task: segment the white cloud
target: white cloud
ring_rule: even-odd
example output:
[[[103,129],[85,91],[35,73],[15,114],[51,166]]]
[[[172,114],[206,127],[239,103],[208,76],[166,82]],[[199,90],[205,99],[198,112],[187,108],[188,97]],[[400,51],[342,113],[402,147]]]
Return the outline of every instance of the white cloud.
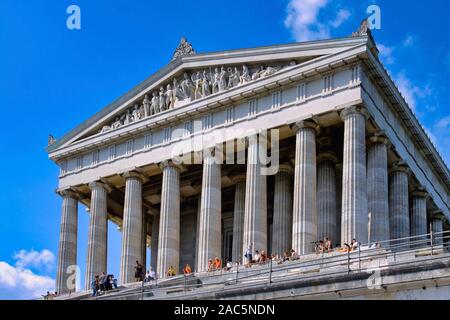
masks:
[[[32,249],[29,251],[25,250],[21,250],[15,253],[13,257],[16,261],[16,265],[18,268],[33,267],[38,267],[44,266],[50,269],[54,264],[55,258],[54,254],[50,251],[45,249],[41,251],[36,251]]]
[[[324,9],[328,4],[330,0],[290,0],[290,1],[287,7],[287,16],[284,22],[285,26],[290,30],[294,38],[298,41],[308,41],[329,38],[330,36],[331,29],[341,26],[344,22],[348,20],[351,14],[348,10],[344,9],[339,10],[334,20],[327,23],[323,23],[319,22],[319,15],[322,9]]]
[[[412,110],[417,114],[420,115],[420,110],[418,110],[417,105],[418,99],[423,99],[428,97],[432,95],[432,90],[430,86],[426,85],[425,87],[421,88],[413,84],[411,80],[406,76],[404,72],[400,72],[395,78],[394,81],[397,85],[400,91]]]
[[[54,292],[54,286],[55,280],[50,277],[34,274],[31,270],[12,266],[5,262],[0,261],[0,299],[7,299],[11,300],[18,299],[31,299],[38,298],[47,292],[47,291]]]
[[[389,47],[382,44],[378,44],[377,46],[379,50],[379,54],[382,61],[383,61],[387,64],[393,64],[395,63],[395,59],[393,55],[394,49],[396,48],[392,47]]]
[[[442,156],[448,167],[450,164],[450,115],[438,120],[434,124],[431,129],[427,129],[427,133],[429,134],[430,138],[435,145]]]
[[[404,40],[403,45],[405,47],[409,47],[413,45],[414,45],[415,39],[413,36],[410,35]]]
[[[336,18],[330,23],[333,28],[337,28],[339,27],[350,18],[351,14],[349,10],[345,9],[340,9],[337,14]]]

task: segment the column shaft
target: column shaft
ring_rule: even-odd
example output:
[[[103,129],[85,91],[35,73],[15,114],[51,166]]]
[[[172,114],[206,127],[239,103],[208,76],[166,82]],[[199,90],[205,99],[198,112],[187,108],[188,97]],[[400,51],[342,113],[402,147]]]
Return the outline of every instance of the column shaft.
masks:
[[[62,208],[60,230],[60,235],[58,257],[58,264],[56,282],[56,289],[59,295],[75,291],[75,281],[68,283],[68,278],[73,270],[68,270],[68,267],[72,266],[76,266],[77,254],[77,239],[78,217],[78,203],[75,195],[70,192],[64,192],[61,194],[63,199]]]
[[[368,240],[368,218],[367,195],[366,149],[365,140],[366,136],[365,132],[366,114],[364,110],[355,107],[351,107],[344,110],[341,115],[344,121],[344,137],[343,160],[342,195],[341,237],[341,244],[350,243],[354,239],[365,244]]]
[[[89,223],[88,238],[87,263],[85,281],[85,289],[91,289],[91,283],[94,279],[96,275],[99,275],[103,272],[107,272],[107,190],[104,184],[95,182],[90,184],[91,192],[90,217]]]
[[[120,280],[122,284],[135,282],[135,269],[134,267],[137,260],[142,264],[142,198],[142,179],[137,175],[132,173],[128,173],[123,176],[126,180],[124,212],[122,238],[121,260],[120,267]]]
[[[221,177],[221,166],[218,159],[210,152],[206,151],[203,161],[203,175],[202,182],[201,203],[198,239],[198,260],[197,271],[208,271],[208,259],[213,259],[216,257],[221,257]]]
[[[151,266],[156,273],[157,271],[157,264],[158,248],[159,228],[159,226],[160,216],[158,212],[157,214],[153,214],[152,228],[151,245]]]
[[[388,185],[387,138],[381,137],[371,137],[371,144],[368,149],[367,170],[367,187],[368,201],[369,223],[369,241],[370,243],[389,240],[389,220]]]
[[[282,255],[287,251],[292,249],[292,208],[293,204],[292,191],[292,168],[283,165],[279,170],[275,177],[274,193],[273,212],[272,239],[272,254],[278,255]]]
[[[408,203],[408,173],[406,168],[394,166],[390,176],[389,185],[389,205],[390,217],[389,221],[390,227],[390,235],[391,239],[395,239],[406,238],[410,236],[409,206]],[[409,240],[403,240],[392,244],[402,244],[401,249],[405,249]]]
[[[257,250],[261,251],[267,249],[267,177],[262,174],[262,170],[261,159],[267,156],[267,147],[264,139],[260,136],[249,137],[247,163],[246,188],[245,205],[244,222],[243,245],[243,255],[248,246],[253,245],[253,250]]]
[[[180,253],[179,251],[180,245],[180,173],[178,168],[171,164],[164,164],[163,169],[162,196],[161,199],[160,224],[158,246],[158,257],[157,270],[159,277],[166,277],[166,273],[171,265],[178,274],[179,270]]]
[[[246,185],[245,180],[241,180],[236,183],[235,188],[234,205],[233,228],[233,237],[232,258],[233,262],[243,262],[243,257],[242,252],[244,251],[243,244],[243,229],[245,210],[245,193]]]
[[[412,239],[413,242],[417,242],[413,247],[427,246],[426,238],[427,230],[427,206],[426,202],[427,200],[427,196],[426,192],[422,191],[416,191],[411,194],[410,203],[410,228],[411,236],[415,238]],[[424,237],[417,237],[422,236]]]
[[[326,236],[334,243],[341,240],[337,240],[337,216],[336,207],[337,209],[336,200],[336,176],[335,161],[328,159],[319,162],[317,170],[317,198],[318,208],[317,206],[318,214],[318,239],[323,240]]]
[[[296,124],[296,142],[295,165],[294,188],[293,213],[292,247],[298,254],[302,255],[310,253],[314,251],[314,247],[313,242],[317,241],[317,199],[316,195],[317,189],[316,142],[316,133],[318,129],[317,125],[311,122],[304,121]]]

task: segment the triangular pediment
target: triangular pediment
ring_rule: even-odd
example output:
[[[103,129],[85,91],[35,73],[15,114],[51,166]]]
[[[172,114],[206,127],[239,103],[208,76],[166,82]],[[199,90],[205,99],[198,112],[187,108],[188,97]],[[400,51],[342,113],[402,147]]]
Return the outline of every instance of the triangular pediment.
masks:
[[[181,108],[186,105],[239,89],[247,85],[273,77],[282,72],[324,57],[335,55],[355,47],[367,44],[367,37],[351,37],[341,39],[292,44],[200,54],[192,54],[176,58],[142,83],[115,101],[47,148],[50,153],[56,150],[64,148],[83,140],[109,133],[135,123],[159,116],[174,109]]]

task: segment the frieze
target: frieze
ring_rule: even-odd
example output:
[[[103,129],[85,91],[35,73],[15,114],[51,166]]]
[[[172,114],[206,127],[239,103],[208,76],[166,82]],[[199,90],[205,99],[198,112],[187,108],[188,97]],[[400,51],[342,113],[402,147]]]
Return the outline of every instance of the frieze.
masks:
[[[230,67],[218,67],[194,71],[190,73],[185,72],[181,78],[173,78],[172,81],[155,90],[150,94],[145,95],[142,101],[131,106],[122,114],[116,117],[113,122],[108,125],[103,126],[99,133],[108,132],[138,121],[173,108],[179,107],[188,103],[205,98],[211,95],[218,93],[273,75],[285,67],[293,66],[297,63],[293,61],[288,64],[281,65],[262,65],[252,68],[243,65]]]

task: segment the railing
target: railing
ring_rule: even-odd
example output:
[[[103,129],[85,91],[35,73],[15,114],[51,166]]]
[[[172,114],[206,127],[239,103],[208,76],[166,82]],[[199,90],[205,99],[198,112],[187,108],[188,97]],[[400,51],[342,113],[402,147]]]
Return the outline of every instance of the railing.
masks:
[[[140,292],[127,292],[114,294],[114,298],[123,298],[134,296],[143,300],[146,294],[151,293],[156,296],[168,297],[167,290],[181,294],[187,294],[197,287],[207,290],[219,286],[218,290],[222,290],[226,286],[236,286],[243,287],[247,284],[253,286],[257,283],[269,285],[276,283],[293,279],[298,279],[299,275],[305,280],[315,278],[319,275],[324,276],[342,275],[345,271],[348,275],[353,272],[370,271],[377,268],[370,265],[371,261],[383,258],[389,261],[393,261],[398,266],[410,264],[411,260],[401,260],[401,256],[422,255],[429,261],[441,258],[437,255],[450,250],[450,231],[446,231],[385,241],[360,245],[358,249],[344,252],[342,248],[316,254],[301,256],[296,260],[279,263],[272,260],[262,264],[255,264],[250,267],[237,265],[228,271],[217,271],[176,276],[171,278],[155,280],[150,282],[142,282]],[[189,284],[189,280],[201,280],[200,283]],[[182,284],[170,285],[170,282],[179,280]]]

